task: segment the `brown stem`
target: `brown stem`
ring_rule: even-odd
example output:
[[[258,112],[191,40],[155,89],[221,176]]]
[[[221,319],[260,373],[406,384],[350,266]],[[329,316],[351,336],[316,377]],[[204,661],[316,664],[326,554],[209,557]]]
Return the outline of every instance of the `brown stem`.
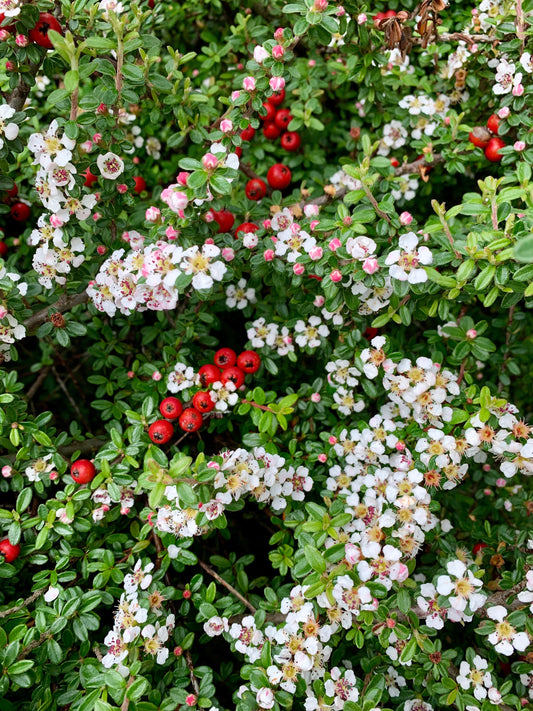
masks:
[[[192,687],[196,696],[200,695],[199,694],[199,683],[194,673],[194,667],[190,650],[186,649],[184,653],[186,664],[188,669]]]
[[[375,212],[390,225],[391,221],[389,216],[379,208],[378,203],[368,187],[362,180],[361,185],[364,192],[374,208]]]
[[[33,592],[28,598],[27,598],[21,603],[13,607],[3,611],[0,611],[0,619],[2,619],[21,610],[22,609],[31,604],[45,593],[46,587]]]
[[[464,359],[461,363],[460,369],[457,381],[457,385],[461,384],[464,377],[465,371],[465,362]]]
[[[48,639],[53,638],[50,632],[46,631],[46,632],[41,633],[40,637],[27,645],[19,654],[16,661],[19,661],[27,657],[31,652],[42,644]]]
[[[48,375],[50,371],[50,366],[44,366],[41,370],[38,376],[27,392],[26,397],[27,401],[30,402]]]
[[[88,295],[85,291],[80,293],[62,296],[53,304],[47,306],[34,314],[24,321],[27,332],[31,332],[49,319],[49,312],[63,313],[80,304],[86,303],[89,299]]]
[[[272,409],[267,406],[258,404],[258,403],[244,399],[242,401],[241,399],[241,404],[248,404],[252,406],[253,407],[276,414]]]
[[[525,46],[525,17],[523,9],[522,0],[516,0],[516,30],[517,36],[520,41],[522,45],[522,54]]]
[[[31,89],[31,86],[24,81],[21,74],[18,85],[7,99],[7,103],[18,112],[22,110]],[[43,57],[37,62],[29,65],[29,72],[25,72],[25,76],[35,77],[40,68]]]
[[[257,612],[256,608],[243,596],[239,592],[212,569],[209,565],[202,561],[198,559],[198,564],[210,575],[228,590],[236,597],[254,614]]]
[[[78,114],[78,105],[79,89],[76,87],[73,92],[71,98],[70,121],[76,121]]]
[[[130,701],[130,700],[127,695],[127,689],[131,686],[135,679],[136,678],[131,675],[130,674],[126,687],[126,693],[123,701],[120,708],[120,711],[127,711],[129,707]]]

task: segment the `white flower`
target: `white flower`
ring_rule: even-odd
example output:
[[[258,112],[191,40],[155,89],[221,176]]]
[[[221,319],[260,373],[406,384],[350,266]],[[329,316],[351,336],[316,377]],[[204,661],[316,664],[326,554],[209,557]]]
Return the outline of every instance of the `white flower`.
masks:
[[[466,661],[461,662],[457,681],[464,690],[468,690],[472,685],[474,688],[473,694],[477,700],[484,700],[487,696],[487,691],[492,685],[491,673],[487,671],[488,662],[477,654],[473,660],[473,667]]]
[[[437,581],[436,588],[439,593],[444,596],[449,596],[451,607],[460,612],[464,612],[468,606],[472,613],[482,607],[486,599],[485,595],[479,592],[476,592],[476,588],[482,587],[482,581],[475,577],[471,570],[468,570],[465,564],[459,560],[455,560],[447,563],[447,570],[450,575],[440,576]],[[455,577],[454,581],[450,576]]]
[[[299,320],[295,325],[295,332],[299,334],[295,338],[296,343],[302,347],[317,348],[321,343],[320,337],[325,337],[329,335],[329,329],[321,320],[319,316],[311,316],[306,324],[303,320]]]
[[[10,119],[15,113],[15,109],[7,104],[0,105],[0,150],[4,144],[2,137],[3,134],[7,140],[13,140],[18,137],[19,127],[16,123],[6,123],[6,120]]]
[[[487,616],[491,619],[496,621],[495,631],[488,636],[488,641],[495,646],[496,651],[507,656],[511,656],[515,650],[522,652],[529,646],[529,635],[525,632],[517,632],[515,628],[507,621],[507,611],[505,607],[498,605],[487,609]]]
[[[399,250],[394,250],[388,254],[385,263],[389,268],[389,273],[392,278],[402,281],[407,281],[412,284],[426,282],[428,277],[426,271],[418,265],[428,265],[432,263],[433,259],[431,252],[427,247],[422,246],[417,251],[418,239],[416,233],[410,232],[401,236],[399,240]]]
[[[51,602],[56,599],[59,595],[60,591],[60,589],[52,586],[50,586],[46,593],[44,595],[44,600],[47,602]]]
[[[235,285],[229,285],[226,289],[226,305],[230,308],[244,309],[249,303],[256,303],[255,289],[251,288],[247,288],[247,280],[243,278]]]
[[[520,59],[520,63],[525,71],[529,74],[533,72],[533,63],[531,53],[526,52],[521,55]]]
[[[256,696],[256,700],[260,708],[265,709],[270,709],[273,707],[275,702],[274,693],[272,689],[264,687],[257,692]]]
[[[187,274],[193,274],[192,287],[199,290],[208,289],[212,287],[214,281],[221,281],[227,269],[226,265],[221,261],[210,261],[220,254],[220,249],[216,246],[212,244],[204,244],[201,250],[195,245],[185,250],[183,254],[183,259],[179,267]]]
[[[112,152],[109,152],[104,155],[97,156],[97,165],[102,177],[113,180],[117,179],[124,171],[124,163],[121,158]]]

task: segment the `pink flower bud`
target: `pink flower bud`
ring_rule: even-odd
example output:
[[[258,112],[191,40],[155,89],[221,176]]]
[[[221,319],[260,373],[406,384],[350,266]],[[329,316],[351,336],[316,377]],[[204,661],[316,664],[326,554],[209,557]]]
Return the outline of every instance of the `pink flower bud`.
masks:
[[[98,115],[107,115],[108,113],[108,108],[106,104],[102,103],[96,108],[95,113]]]
[[[128,371],[127,376],[130,380],[131,379],[135,377],[135,372],[130,370],[131,371]]]
[[[295,275],[301,275],[305,272],[305,268],[303,264],[296,262],[293,266],[293,271]]]
[[[231,93],[231,101],[234,102],[240,97],[240,91],[236,90]]]
[[[333,270],[330,275],[331,280],[336,283],[341,281],[342,279],[342,274],[340,270]]]
[[[4,478],[7,478],[11,477],[13,471],[11,466],[7,465],[6,465],[4,466],[3,466],[1,471]]]
[[[321,396],[319,392],[313,392],[310,397],[311,401],[315,403],[319,403],[321,400]]]
[[[92,216],[93,221],[98,221],[101,217],[101,213],[95,212]]]
[[[492,495],[492,493],[491,489],[485,488],[483,494],[487,497]]]
[[[499,488],[501,488],[505,487],[507,482],[506,481],[504,478],[498,478],[496,481],[496,486]]]
[[[324,305],[325,301],[325,297],[321,295],[317,295],[314,300],[313,303],[313,305],[317,307],[321,307]]]
[[[125,194],[128,190],[128,186],[125,184],[121,183],[116,186],[117,187],[117,191],[121,194]]]
[[[357,17],[357,23],[360,25],[365,24],[367,21],[367,15],[364,13],[360,13]]]
[[[308,62],[308,66],[311,67],[315,67],[316,65],[316,60],[312,59],[311,58]]]
[[[233,129],[233,124],[231,120],[227,119],[223,119],[221,122],[220,126],[221,130],[225,133],[230,133]]]
[[[274,39],[279,42],[279,41],[283,40],[283,36],[284,28],[280,27],[276,29],[274,33]]]
[[[176,646],[173,651],[173,653],[176,657],[180,657],[183,653],[183,651],[182,647],[178,646]]]
[[[269,82],[269,85],[272,90],[272,91],[277,92],[282,90],[285,86],[285,79],[282,77],[272,77]]]
[[[130,508],[125,506],[123,507],[121,507],[120,512],[122,515],[126,515],[129,514],[130,510]]]
[[[266,249],[263,254],[264,260],[268,262],[273,260],[275,256],[274,250],[270,249]]]
[[[162,374],[158,371],[154,371],[154,372],[152,375],[152,380],[156,381],[156,382],[161,380],[162,378]]]
[[[391,629],[392,629],[396,626],[396,622],[395,620],[391,618],[387,618],[386,622],[386,626]]]
[[[8,310],[4,305],[0,305],[0,319],[3,319],[8,314]]]
[[[340,17],[345,15],[345,8],[341,5],[339,5],[338,9],[337,7],[336,15]]]
[[[328,0],[315,0],[312,9],[316,12],[323,12],[327,9],[328,5]]]
[[[185,701],[187,705],[191,707],[196,705],[197,699],[197,698],[194,694],[190,694],[186,696],[186,700]]]
[[[15,71],[16,69],[16,64],[8,60],[9,61],[6,61],[5,67],[6,71]]]
[[[401,213],[399,218],[401,225],[405,226],[410,225],[413,219],[412,215],[409,212],[405,211]]]
[[[150,222],[155,223],[159,221],[161,217],[161,212],[158,208],[154,206],[150,206],[145,213],[145,219]]]
[[[409,575],[409,571],[406,565],[398,562],[392,565],[390,571],[389,576],[391,580],[395,580],[399,582],[403,582],[407,579]]]
[[[205,170],[209,171],[213,171],[217,168],[218,164],[218,159],[213,153],[208,153],[203,156],[202,160],[202,164]]]
[[[352,220],[351,216],[348,215],[343,218],[342,222],[344,226],[349,226],[352,224]]]
[[[107,247],[104,245],[98,245],[97,248],[97,253],[100,255],[102,255],[106,254],[107,250]]]
[[[254,48],[253,55],[254,59],[258,64],[262,64],[264,60],[268,58],[269,54],[267,50],[266,51],[262,45],[258,45]]]
[[[243,87],[247,92],[255,91],[256,86],[254,77],[250,76],[248,76],[243,79]]]
[[[165,233],[166,237],[171,241],[176,239],[179,234],[179,233],[175,228],[170,225],[166,228]]]
[[[275,45],[272,49],[272,54],[273,58],[277,60],[281,59],[284,55],[285,51],[284,47],[280,45]]]
[[[136,165],[138,165],[140,162],[140,160],[138,156],[134,156],[132,160],[132,162]]]
[[[176,179],[177,183],[181,185],[182,186],[187,186],[187,182],[190,174],[188,172],[182,171],[177,175]]]
[[[362,556],[359,547],[351,543],[345,543],[345,556],[346,560],[349,564],[354,565],[360,560]]]
[[[318,246],[314,246],[309,252],[309,256],[311,260],[316,261],[318,260],[322,257],[323,253],[322,247]]]
[[[474,329],[468,329],[466,333],[466,337],[469,339],[475,339],[477,335],[477,331]]]
[[[328,441],[331,446],[332,445],[336,444],[337,442],[338,441],[336,436],[332,435],[328,438]]]
[[[324,453],[320,453],[317,457],[318,461],[322,463],[325,463],[327,460],[327,455]]]
[[[379,266],[377,258],[373,257],[368,257],[370,258],[365,259],[362,266],[364,272],[368,274],[372,274],[379,270]]]
[[[97,144],[97,145],[101,142],[102,138],[102,135],[99,133],[95,133],[92,138],[93,142]]]
[[[505,106],[505,107],[500,108],[497,112],[498,117],[502,119],[506,118],[510,115],[510,111],[509,107]]]
[[[524,91],[524,86],[520,83],[518,83],[515,87],[514,85],[512,92],[513,96],[518,97],[523,95]]]
[[[330,250],[334,252],[343,245],[342,244],[340,240],[341,239],[335,238],[330,241],[328,246]]]
[[[319,225],[319,220],[312,220],[310,223],[310,229],[313,230]]]
[[[29,38],[24,35],[20,34],[16,36],[15,43],[16,41],[17,46],[22,47],[26,47],[29,43]]]
[[[401,452],[405,450],[406,448],[405,442],[399,441],[395,444],[395,448],[396,450]]]
[[[58,479],[59,475],[57,471],[51,471],[49,474],[50,480],[53,481],[57,479]]]
[[[10,35],[9,30],[8,32],[5,28],[1,28],[3,29],[0,29],[0,41],[5,41],[9,39]]]
[[[270,229],[271,227],[271,220],[269,219],[265,219],[262,224],[265,229]]]
[[[519,140],[514,143],[514,147],[513,145],[515,151],[519,152],[523,151],[526,147],[526,143],[523,141]]]
[[[206,244],[213,245],[214,243],[214,239],[210,237],[208,239],[207,237],[204,243]]]
[[[60,219],[57,215],[51,214],[49,220],[50,218],[50,224],[55,228],[60,228],[63,224],[63,222],[61,218]]]
[[[224,249],[223,247],[221,254],[224,260],[228,262],[233,260],[235,256],[235,253],[233,249],[234,248],[226,247]]]

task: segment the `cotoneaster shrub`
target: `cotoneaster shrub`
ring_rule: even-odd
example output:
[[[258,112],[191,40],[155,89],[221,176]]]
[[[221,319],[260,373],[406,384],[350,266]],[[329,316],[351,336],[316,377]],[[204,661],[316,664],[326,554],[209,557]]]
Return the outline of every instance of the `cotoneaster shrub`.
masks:
[[[0,0],[0,379],[0,578],[0,708],[4,711],[173,711],[177,709],[346,711],[521,710],[533,702],[532,407],[533,206],[531,185],[533,110],[532,1],[483,0],[478,6],[435,0],[363,3],[306,2],[27,2]]]

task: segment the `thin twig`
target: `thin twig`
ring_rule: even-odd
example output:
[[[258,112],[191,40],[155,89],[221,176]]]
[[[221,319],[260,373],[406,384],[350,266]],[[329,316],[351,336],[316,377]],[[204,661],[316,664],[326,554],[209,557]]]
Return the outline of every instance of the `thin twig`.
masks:
[[[85,419],[76,402],[70,393],[64,382],[54,366],[51,366],[51,371],[56,379],[60,387],[65,394],[69,402],[75,411],[78,417],[84,424],[88,431],[90,430],[90,426]]]
[[[135,679],[136,678],[131,675],[130,674],[126,687],[126,691],[125,696],[120,708],[120,711],[126,711],[129,707],[130,700],[128,696],[127,695],[127,689],[131,686]]]
[[[185,659],[189,672],[191,682],[195,695],[199,696],[199,683],[194,673],[194,667],[190,650],[186,649],[184,653]]]
[[[89,299],[88,295],[85,291],[80,293],[62,296],[54,303],[47,306],[34,314],[24,321],[24,325],[28,334],[49,319],[49,312],[63,313],[80,304],[86,303]]]
[[[27,598],[21,603],[13,607],[3,611],[0,611],[0,619],[2,619],[21,610],[22,609],[31,604],[40,597],[44,593],[47,588],[45,587],[33,592],[33,593]]]
[[[254,614],[257,612],[256,608],[243,596],[232,586],[226,581],[214,570],[210,566],[204,562],[198,559],[198,564],[210,575],[228,590],[236,597]]]
[[[26,394],[26,401],[30,402],[48,375],[50,371],[50,366],[44,366],[41,370],[38,376],[34,382],[30,387]]]
[[[367,197],[371,203],[376,213],[390,225],[391,221],[390,217],[383,211],[380,209],[377,201],[366,184],[361,180],[361,185],[364,192]]]
[[[41,633],[40,637],[27,645],[18,655],[16,661],[19,661],[23,659],[28,656],[31,652],[42,644],[48,639],[52,639],[52,634],[48,631]]]

